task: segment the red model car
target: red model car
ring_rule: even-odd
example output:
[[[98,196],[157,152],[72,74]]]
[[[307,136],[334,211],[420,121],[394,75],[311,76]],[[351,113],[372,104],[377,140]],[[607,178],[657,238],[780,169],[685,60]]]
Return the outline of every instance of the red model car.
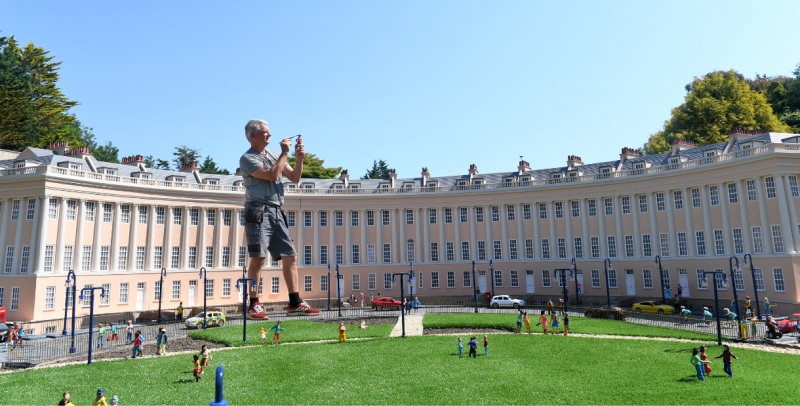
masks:
[[[381,297],[371,302],[371,305],[374,310],[389,309],[395,309],[399,308],[403,303],[390,297]]]
[[[796,313],[784,319],[777,322],[778,328],[784,333],[792,333],[796,331],[797,327],[798,321],[800,321],[800,313]]]

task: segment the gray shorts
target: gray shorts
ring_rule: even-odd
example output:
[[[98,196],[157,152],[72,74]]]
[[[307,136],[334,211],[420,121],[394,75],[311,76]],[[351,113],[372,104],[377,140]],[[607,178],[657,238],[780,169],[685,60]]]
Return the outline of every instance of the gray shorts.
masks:
[[[285,216],[279,207],[264,204],[259,202],[247,202],[245,205],[245,234],[247,242],[249,258],[265,258],[268,251],[274,260],[278,260],[284,256],[298,256],[288,230]],[[249,220],[256,220],[248,213],[254,213],[261,209],[263,207],[263,213],[260,224],[256,221],[252,222]]]

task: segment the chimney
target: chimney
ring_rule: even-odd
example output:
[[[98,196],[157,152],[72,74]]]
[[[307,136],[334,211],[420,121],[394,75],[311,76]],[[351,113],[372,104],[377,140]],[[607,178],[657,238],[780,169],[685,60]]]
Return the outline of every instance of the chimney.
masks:
[[[476,165],[474,164],[470,164],[469,171],[469,183],[471,186],[473,178],[473,177],[478,174],[479,174],[479,172]]]
[[[573,155],[569,155],[568,158],[567,162],[567,166],[571,168],[583,165],[583,163],[580,157]]]
[[[690,141],[681,139],[675,139],[672,143],[672,156],[677,155],[681,151],[690,149],[695,147],[694,143]]]
[[[59,155],[65,155],[67,151],[71,150],[70,149],[68,145],[68,141],[61,141],[50,144],[48,147],[49,150],[53,151],[54,154]]]
[[[737,141],[756,136],[769,133],[769,130],[757,129],[749,130],[736,127],[732,129],[729,137],[730,141]]]
[[[345,169],[341,172],[340,177],[340,179],[343,180],[345,189],[349,188],[349,173],[347,169]]]
[[[524,160],[520,160],[519,162],[518,169],[518,174],[521,175],[525,172],[531,170],[530,166],[528,162]]]
[[[394,169],[390,169],[390,176],[389,176],[391,183],[391,188],[393,188],[393,190],[396,186],[396,181],[397,177],[396,170]]]
[[[428,179],[430,179],[430,174],[427,167],[423,167],[422,169],[421,176],[421,186],[424,187],[427,183]]]
[[[620,161],[623,162],[627,160],[639,157],[640,155],[638,151],[631,148],[623,147],[621,151],[620,157]]]
[[[180,170],[180,172],[189,173],[194,173],[199,172],[199,165],[196,161],[191,163],[183,164]]]
[[[237,168],[235,172],[235,175],[238,176],[242,176],[242,173],[240,168]]]
[[[145,166],[144,165],[144,157],[141,155],[136,155],[132,156],[126,157],[122,159],[121,163],[125,165],[134,166],[138,167],[140,170],[144,170]]]
[[[85,147],[81,147],[74,149],[68,149],[64,154],[65,156],[69,156],[80,159],[86,159],[86,158],[91,156],[91,154],[88,147],[84,146]]]

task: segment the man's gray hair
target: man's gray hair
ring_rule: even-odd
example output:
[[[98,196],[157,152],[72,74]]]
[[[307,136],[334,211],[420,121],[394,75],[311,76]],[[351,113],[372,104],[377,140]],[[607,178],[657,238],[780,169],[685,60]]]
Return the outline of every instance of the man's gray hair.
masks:
[[[261,131],[261,125],[267,126],[268,124],[265,120],[255,119],[255,120],[251,120],[247,123],[245,127],[246,137],[249,142],[250,140],[250,134]]]

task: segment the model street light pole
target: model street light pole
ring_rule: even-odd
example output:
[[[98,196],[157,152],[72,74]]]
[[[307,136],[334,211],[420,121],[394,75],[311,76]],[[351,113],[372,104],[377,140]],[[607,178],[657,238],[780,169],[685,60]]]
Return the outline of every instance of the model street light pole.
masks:
[[[87,293],[83,293],[88,291],[88,295],[90,295],[90,324],[89,328],[88,357],[88,365],[92,365],[93,334],[93,330],[94,296],[94,290],[101,290],[101,297],[106,297],[105,288],[101,287],[82,287],[80,298],[85,299]]]
[[[242,286],[243,288],[243,295],[246,295],[248,292],[248,281],[252,281],[255,287],[256,281],[254,278],[241,278],[237,280],[236,287],[238,291],[242,291]],[[243,299],[242,303],[243,319],[243,342],[246,342],[247,338],[246,332],[247,316],[247,301]],[[243,282],[243,286],[239,283]]]
[[[163,280],[167,273],[166,268],[162,268],[161,273],[159,287],[160,287],[159,292],[159,296],[158,301],[159,299],[158,316],[158,323],[162,323],[162,299],[164,287],[163,284]]]
[[[402,331],[402,337],[406,337],[405,330],[405,319],[404,321],[405,309],[403,308],[404,298],[404,277],[408,275],[409,284],[413,284],[413,263],[410,263],[410,268],[409,272],[399,273],[392,273],[392,282],[395,283],[395,276],[400,276],[401,300],[400,311],[401,315]]]
[[[749,263],[750,266],[753,283],[755,298],[756,304],[755,302],[755,307],[758,320],[761,320],[761,316],[760,312],[758,295],[757,293],[758,291],[756,282],[755,271],[754,271],[752,255],[750,254],[744,254],[744,263],[747,264]]]
[[[203,293],[204,301],[203,299],[204,304],[203,308],[205,309],[203,313],[204,317],[203,325],[203,329],[207,328],[208,321],[207,308],[207,296],[206,292],[207,288],[207,271],[205,267],[201,267],[199,276],[204,279],[204,288]]]
[[[572,268],[560,268],[554,270],[554,278],[560,278],[560,285],[561,283],[564,299],[564,309],[563,309],[565,316],[567,313],[567,301],[568,299],[566,289],[567,291],[567,271],[572,272]],[[570,276],[574,279],[574,272]]]
[[[579,297],[579,282],[577,276],[577,272],[576,259],[573,257],[571,261],[572,269],[571,271],[573,276],[573,279],[575,282],[576,307],[580,306]]]
[[[495,295],[495,277],[493,267],[493,262],[494,261],[490,260],[490,273],[491,281],[492,293],[492,297],[496,296]]]
[[[472,262],[472,279],[474,284],[473,287],[475,303],[475,313],[478,313],[478,303],[479,287],[475,285],[477,285],[476,272],[475,273],[476,268],[476,264],[474,260]]]
[[[734,305],[732,306],[735,314],[734,323],[742,319],[740,315],[741,311],[738,306],[739,306],[736,285],[735,268],[740,268],[741,266],[737,257],[733,256],[729,258],[730,274],[730,278],[733,282],[733,287]],[[733,260],[736,260],[734,265]],[[738,329],[738,323],[736,323]]]
[[[66,288],[65,305],[64,324],[63,328],[62,335],[67,335],[67,321],[69,305],[70,289],[70,283],[72,283],[73,309],[73,320],[74,318],[74,309],[75,285],[76,278],[75,275],[74,270],[70,270],[68,274],[68,278],[65,284]]]
[[[609,283],[609,271],[614,269],[613,268],[610,258],[606,258],[604,262],[604,268],[606,278],[607,298],[607,305],[610,310],[611,308],[610,296]]]
[[[661,259],[660,255],[656,255],[655,258],[655,263],[658,265],[659,269],[660,280],[662,297],[662,304],[666,304],[665,290],[665,286],[663,272],[661,263]]]
[[[719,311],[718,293],[716,279],[716,274],[721,274],[723,278],[722,280],[723,288],[727,286],[728,279],[727,279],[724,271],[703,271],[702,276],[701,283],[702,287],[707,289],[708,278],[705,276],[708,274],[714,275],[714,287],[715,309],[717,325],[718,345],[722,345],[721,336],[721,325]]]

